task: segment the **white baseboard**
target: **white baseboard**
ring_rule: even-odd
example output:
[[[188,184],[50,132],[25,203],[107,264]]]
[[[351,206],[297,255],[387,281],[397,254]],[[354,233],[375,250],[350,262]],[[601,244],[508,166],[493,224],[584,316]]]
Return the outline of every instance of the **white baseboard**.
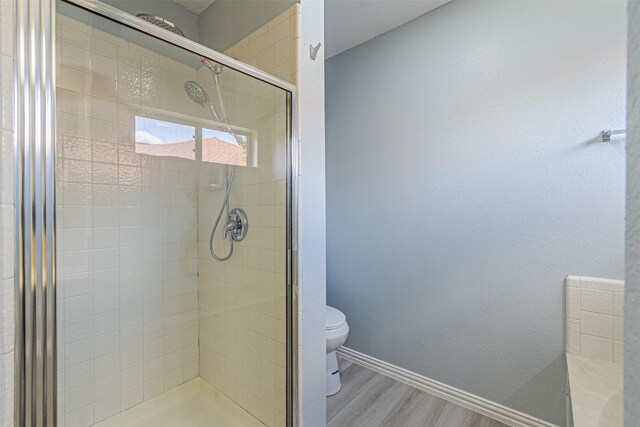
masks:
[[[375,358],[342,346],[337,352],[343,358],[363,366],[384,375],[465,408],[514,427],[556,427],[552,424],[488,400],[455,388]]]

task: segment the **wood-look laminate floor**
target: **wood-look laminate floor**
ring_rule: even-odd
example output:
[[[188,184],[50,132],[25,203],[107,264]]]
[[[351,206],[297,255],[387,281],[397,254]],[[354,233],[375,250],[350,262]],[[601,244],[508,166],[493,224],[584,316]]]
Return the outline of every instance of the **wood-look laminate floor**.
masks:
[[[341,371],[342,388],[340,392],[327,398],[327,427],[375,427],[379,426],[392,427],[508,427],[504,424],[439,398],[351,362],[338,358]]]

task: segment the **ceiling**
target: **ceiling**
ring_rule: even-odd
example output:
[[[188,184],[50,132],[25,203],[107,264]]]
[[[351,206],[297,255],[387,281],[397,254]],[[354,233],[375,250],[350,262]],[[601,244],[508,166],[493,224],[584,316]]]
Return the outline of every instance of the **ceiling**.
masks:
[[[326,58],[329,58],[382,34],[446,3],[452,0],[325,0],[325,30]]]
[[[199,15],[212,4],[215,0],[172,0],[176,3],[190,11],[198,15]]]

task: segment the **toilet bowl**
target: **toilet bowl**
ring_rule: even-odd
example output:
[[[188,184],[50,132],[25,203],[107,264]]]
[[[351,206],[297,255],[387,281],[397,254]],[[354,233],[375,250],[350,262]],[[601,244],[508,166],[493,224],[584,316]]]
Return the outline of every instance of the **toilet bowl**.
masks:
[[[341,388],[340,372],[337,361],[336,350],[343,345],[346,340],[349,330],[345,315],[334,307],[326,306],[326,349],[327,353],[326,360],[327,377],[326,382],[326,395],[329,396],[336,394]]]

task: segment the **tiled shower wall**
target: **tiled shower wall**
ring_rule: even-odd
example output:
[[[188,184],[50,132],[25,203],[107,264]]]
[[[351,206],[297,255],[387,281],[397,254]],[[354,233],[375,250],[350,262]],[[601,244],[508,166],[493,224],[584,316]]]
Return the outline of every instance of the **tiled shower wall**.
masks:
[[[192,160],[136,155],[134,148],[134,114],[147,106],[194,115],[203,114],[182,90],[184,81],[196,78],[196,69],[164,57],[106,32],[58,14],[58,172],[59,381],[60,425],[87,426],[116,414],[198,376],[197,255],[197,171]]]
[[[0,427],[6,427],[13,426],[13,401],[14,325],[14,200],[13,133],[13,0],[0,0],[0,109],[0,256]]]
[[[225,54],[255,67],[293,84],[297,84],[299,73],[298,61],[297,57],[300,40],[300,5],[297,3],[287,10],[227,50]]]
[[[622,364],[624,349],[623,333],[624,325],[624,281],[581,276],[566,276],[566,328],[567,352],[589,358]]]
[[[268,426],[285,425],[286,317],[286,238],[285,231],[286,209],[286,100],[283,92],[256,82],[247,82],[245,78],[223,73],[220,80],[232,124],[258,130],[258,168],[237,168],[230,205],[242,207],[249,217],[249,233],[244,241],[236,245],[233,257],[225,263],[213,261],[209,254],[208,242],[210,230],[223,198],[222,192],[211,192],[208,185],[214,165],[202,165],[199,187],[199,266],[200,350],[201,376],[231,399]],[[228,50],[226,54],[289,81],[296,79],[299,7],[297,4]],[[220,239],[219,232],[214,244],[220,253],[226,254],[229,246]],[[207,85],[212,76],[203,69],[198,75],[200,83]],[[205,90],[214,91],[213,85],[208,85]]]

